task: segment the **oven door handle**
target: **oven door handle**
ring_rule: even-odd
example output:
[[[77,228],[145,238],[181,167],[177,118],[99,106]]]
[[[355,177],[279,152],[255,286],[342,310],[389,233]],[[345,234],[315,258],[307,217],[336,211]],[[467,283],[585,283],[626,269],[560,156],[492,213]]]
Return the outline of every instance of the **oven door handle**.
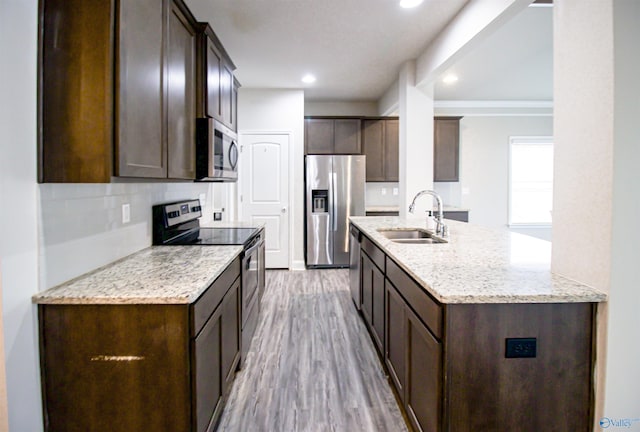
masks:
[[[264,245],[264,240],[262,240],[258,237],[255,238],[255,239],[251,241],[251,242],[247,248],[244,253],[245,256],[249,256],[253,254],[255,250],[259,248],[263,243]]]

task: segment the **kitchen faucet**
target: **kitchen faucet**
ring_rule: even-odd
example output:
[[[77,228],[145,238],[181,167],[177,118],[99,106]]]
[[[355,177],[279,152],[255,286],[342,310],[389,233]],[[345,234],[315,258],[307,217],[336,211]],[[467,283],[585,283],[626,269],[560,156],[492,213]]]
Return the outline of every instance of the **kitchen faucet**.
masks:
[[[437,215],[435,216],[436,222],[436,229],[435,233],[444,236],[448,236],[448,228],[443,222],[443,205],[441,197],[435,191],[429,190],[422,190],[416,194],[413,200],[408,209],[410,213],[413,213],[414,211],[416,199],[423,195],[429,195],[436,199],[437,207]]]

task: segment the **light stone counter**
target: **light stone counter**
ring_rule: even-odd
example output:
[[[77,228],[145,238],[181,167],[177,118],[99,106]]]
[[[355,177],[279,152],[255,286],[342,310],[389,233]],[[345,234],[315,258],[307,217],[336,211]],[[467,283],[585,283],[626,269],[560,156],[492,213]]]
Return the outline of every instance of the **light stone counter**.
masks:
[[[261,222],[237,221],[210,221],[205,223],[201,223],[201,227],[206,228],[265,228],[265,222]]]
[[[400,207],[396,205],[394,206],[366,206],[365,212],[399,212]],[[452,206],[444,205],[443,208],[443,212],[466,212],[471,211],[467,208],[461,208]],[[438,210],[434,206],[434,211]]]
[[[379,229],[426,228],[423,219],[407,220],[396,217],[350,217],[351,222],[355,225],[434,297],[442,303],[550,303],[601,302],[607,300],[607,295],[595,289],[552,273],[550,269],[551,244],[546,241],[504,230],[490,229],[470,224],[446,220],[451,232],[447,244],[405,244],[392,242],[377,231]]]
[[[365,211],[368,212],[399,212],[399,206],[395,205],[396,206],[390,205],[392,206],[366,206]]]
[[[186,304],[194,302],[242,251],[242,246],[153,246],[72,280],[37,294],[32,299],[33,303],[42,304]]]

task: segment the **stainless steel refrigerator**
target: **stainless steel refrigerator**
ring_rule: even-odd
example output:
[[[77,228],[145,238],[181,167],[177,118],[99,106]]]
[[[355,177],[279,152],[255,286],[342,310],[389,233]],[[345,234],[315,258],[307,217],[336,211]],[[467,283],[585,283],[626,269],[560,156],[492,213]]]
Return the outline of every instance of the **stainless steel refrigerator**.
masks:
[[[311,155],[306,157],[305,171],[306,199],[306,262],[308,267],[349,267],[349,216],[365,216],[365,156],[357,155]]]

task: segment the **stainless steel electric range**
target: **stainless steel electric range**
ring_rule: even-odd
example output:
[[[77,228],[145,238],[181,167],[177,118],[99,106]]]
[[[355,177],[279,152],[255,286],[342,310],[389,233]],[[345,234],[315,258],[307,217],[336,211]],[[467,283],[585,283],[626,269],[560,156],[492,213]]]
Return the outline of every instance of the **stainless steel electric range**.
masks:
[[[189,245],[200,246],[243,245],[241,275],[241,290],[242,294],[241,317],[242,338],[241,343],[241,362],[243,363],[257,324],[261,299],[264,292],[265,278],[265,239],[264,227],[201,227],[202,208],[199,199],[174,202],[153,206],[153,245],[182,246]]]

